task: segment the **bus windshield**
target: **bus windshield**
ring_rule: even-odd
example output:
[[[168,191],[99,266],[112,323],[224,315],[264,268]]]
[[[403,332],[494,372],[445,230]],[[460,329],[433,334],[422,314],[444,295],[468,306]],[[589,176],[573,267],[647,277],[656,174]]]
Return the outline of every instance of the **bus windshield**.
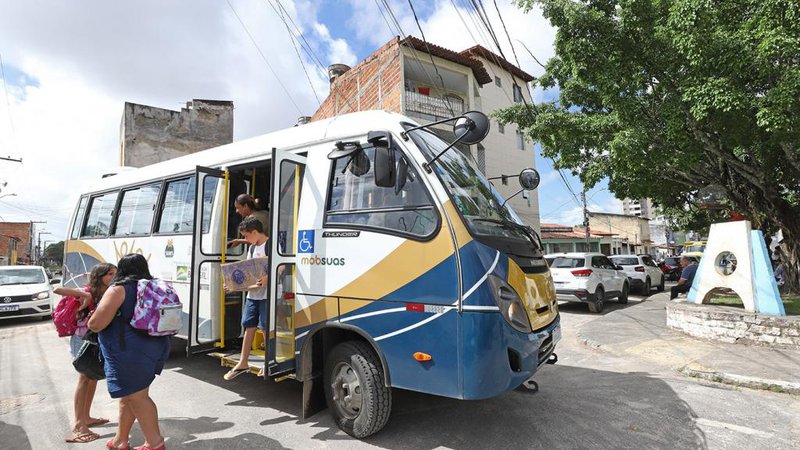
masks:
[[[450,149],[435,162],[432,168],[438,175],[470,229],[473,233],[501,237],[529,240],[538,248],[538,243],[532,239],[526,227],[513,210],[503,204],[504,200],[484,176],[465,155],[456,149]],[[431,132],[421,129],[410,131],[409,135],[429,161],[449,145]]]

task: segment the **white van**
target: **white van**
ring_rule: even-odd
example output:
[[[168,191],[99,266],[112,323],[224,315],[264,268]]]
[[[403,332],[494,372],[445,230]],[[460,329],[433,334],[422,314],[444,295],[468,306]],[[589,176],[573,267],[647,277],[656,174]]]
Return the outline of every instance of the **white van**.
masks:
[[[303,408],[304,418],[328,406],[340,428],[359,439],[379,431],[390,417],[392,387],[463,399],[485,399],[513,390],[532,377],[542,364],[555,362],[554,348],[561,335],[554,287],[537,234],[524,224],[456,144],[473,145],[485,137],[490,123],[483,114],[472,112],[440,122],[454,122],[455,142],[448,142],[402,115],[370,110],[303,125],[112,176],[99,181],[79,198],[65,248],[64,284],[81,285],[94,263],[115,261],[133,251],[147,257],[153,275],[172,282],[186,305],[182,336],[190,353],[212,350],[228,365],[236,364],[239,349],[230,342],[241,335],[242,293],[224,294],[220,265],[244,258],[244,248],[226,249],[226,242],[237,237],[238,217],[232,203],[243,192],[270,202],[269,244],[270,321],[265,353],[256,342],[251,362],[254,374],[265,363],[273,380],[294,379],[304,383]],[[522,189],[535,189],[539,175],[531,168],[518,174]]]
[[[53,302],[52,288],[49,282],[45,269],[39,266],[16,266],[0,266],[0,319],[24,317],[36,317],[49,318],[52,312]]]

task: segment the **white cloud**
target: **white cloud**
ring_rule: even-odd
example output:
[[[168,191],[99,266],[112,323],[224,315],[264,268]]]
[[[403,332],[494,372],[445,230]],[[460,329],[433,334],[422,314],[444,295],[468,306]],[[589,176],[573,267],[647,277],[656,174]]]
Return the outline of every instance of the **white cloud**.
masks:
[[[293,125],[298,115],[311,115],[318,106],[283,23],[267,1],[231,0],[244,28],[226,3],[208,0],[113,2],[94,0],[76,4],[32,1],[5,2],[0,21],[0,42],[4,42],[2,58],[6,68],[14,67],[39,82],[37,86],[9,86],[9,106],[0,92],[0,155],[23,156],[24,165],[0,161],[0,178],[9,182],[2,192],[18,194],[0,199],[0,216],[5,220],[48,220],[46,227],[56,239],[64,238],[67,222],[80,191],[108,168],[118,164],[119,129],[124,101],[177,109],[193,98],[232,100],[235,106],[235,139],[241,139]],[[300,0],[301,5],[282,0],[291,18],[311,41],[318,58],[354,63],[356,59],[347,42],[330,37],[309,36],[319,23],[313,2]],[[324,68],[312,65],[309,56],[300,51],[321,101],[327,95],[328,85]],[[248,35],[249,31],[272,69],[267,66]],[[9,113],[15,126],[12,134]]]

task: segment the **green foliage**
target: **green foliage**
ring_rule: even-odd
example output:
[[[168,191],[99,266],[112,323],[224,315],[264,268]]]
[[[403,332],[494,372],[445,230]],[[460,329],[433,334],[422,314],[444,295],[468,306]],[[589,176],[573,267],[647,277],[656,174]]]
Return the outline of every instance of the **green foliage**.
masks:
[[[542,88],[559,88],[559,100],[529,107],[518,104],[495,114],[502,123],[517,123],[561,168],[578,169],[588,188],[607,176],[610,190],[620,197],[650,197],[663,207],[687,216],[699,188],[713,184],[723,187],[730,205],[760,227],[783,228],[793,236],[800,236],[798,197],[800,182],[800,1],[786,0],[516,0],[523,10],[539,5],[547,19],[557,28],[554,57],[547,63],[545,72],[536,82]]]
[[[43,253],[43,258],[49,260],[57,261],[59,265],[63,263],[64,245],[64,241],[60,241],[46,247]]]

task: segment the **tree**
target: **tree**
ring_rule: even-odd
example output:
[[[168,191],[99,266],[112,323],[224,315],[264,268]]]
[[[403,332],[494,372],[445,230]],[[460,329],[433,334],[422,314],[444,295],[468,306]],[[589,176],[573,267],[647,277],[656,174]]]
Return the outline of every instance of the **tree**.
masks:
[[[45,249],[43,253],[43,260],[53,261],[59,265],[63,265],[64,245],[64,241],[60,241],[53,244],[48,245]]]
[[[543,155],[553,157],[558,167],[580,169],[582,181],[590,187],[607,176],[610,190],[620,197],[648,197],[668,209],[697,204],[698,190],[715,185],[724,192],[728,205],[751,220],[755,227],[770,232],[782,229],[787,246],[784,253],[792,287],[799,287],[800,261],[797,244],[800,234],[800,2],[789,0],[729,0],[718,2],[707,0],[516,0],[525,11],[539,4],[546,18],[558,29],[555,42],[555,56],[546,63],[544,74],[535,83],[547,89],[558,87],[559,100],[535,105],[516,105],[495,114],[502,123],[515,122],[530,138],[541,143]]]

